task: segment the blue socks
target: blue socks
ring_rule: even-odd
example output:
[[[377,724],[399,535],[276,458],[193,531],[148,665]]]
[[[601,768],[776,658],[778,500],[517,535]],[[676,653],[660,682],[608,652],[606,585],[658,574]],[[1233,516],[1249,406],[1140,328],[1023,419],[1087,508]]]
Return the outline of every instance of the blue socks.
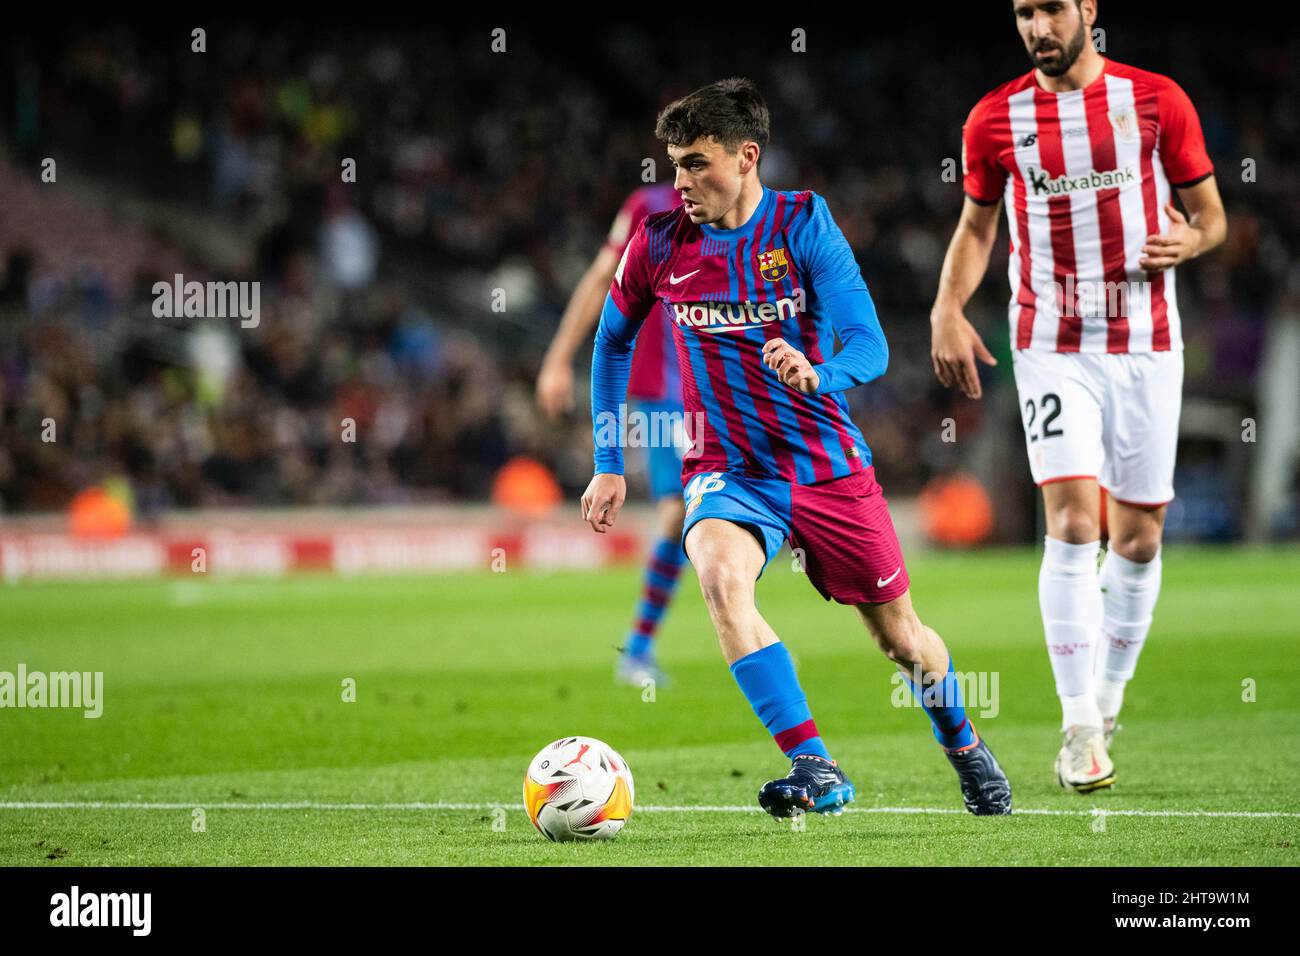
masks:
[[[755,712],[782,751],[791,759],[802,754],[811,754],[830,760],[830,754],[819,735],[805,696],[798,682],[792,661],[784,644],[777,642],[752,653],[734,662],[729,669]]]
[[[662,538],[655,547],[648,561],[642,592],[637,608],[637,616],[632,629],[624,645],[624,654],[634,657],[647,657],[653,654],[654,642],[657,629],[675,592],[680,572],[686,560],[686,556],[678,538]]]
[[[755,712],[782,751],[791,759],[802,754],[812,754],[830,760],[831,756],[818,732],[805,696],[799,684],[792,661],[784,644],[779,641],[737,660],[729,667],[739,686]],[[965,712],[962,692],[950,657],[947,671],[942,678],[927,688],[921,688],[905,675],[914,695],[932,722],[935,739],[948,751],[961,750],[975,745],[978,739]]]
[[[977,739],[965,712],[960,684],[956,678],[950,656],[947,673],[938,681],[927,688],[919,688],[908,676],[904,675],[916,698],[931,720],[935,739],[947,750],[959,750],[975,744]]]

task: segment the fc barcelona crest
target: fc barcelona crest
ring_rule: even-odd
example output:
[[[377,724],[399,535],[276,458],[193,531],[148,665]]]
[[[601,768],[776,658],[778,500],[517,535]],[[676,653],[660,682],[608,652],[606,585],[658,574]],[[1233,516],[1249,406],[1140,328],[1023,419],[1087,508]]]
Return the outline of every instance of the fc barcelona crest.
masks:
[[[761,253],[757,257],[760,268],[760,274],[767,282],[776,282],[786,277],[789,269],[785,248],[778,248],[773,250]]]

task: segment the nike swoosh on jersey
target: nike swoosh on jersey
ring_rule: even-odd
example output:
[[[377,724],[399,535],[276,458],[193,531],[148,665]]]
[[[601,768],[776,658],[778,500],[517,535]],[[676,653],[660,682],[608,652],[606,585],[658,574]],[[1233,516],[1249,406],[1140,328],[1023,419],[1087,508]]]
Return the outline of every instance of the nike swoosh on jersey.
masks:
[[[687,279],[696,274],[702,270],[698,269],[679,277],[678,277],[670,273],[670,277],[669,278],[670,284],[677,284]]]
[[[889,578],[878,578],[877,585],[878,588],[882,588],[893,581],[898,576],[902,569],[901,564]]]

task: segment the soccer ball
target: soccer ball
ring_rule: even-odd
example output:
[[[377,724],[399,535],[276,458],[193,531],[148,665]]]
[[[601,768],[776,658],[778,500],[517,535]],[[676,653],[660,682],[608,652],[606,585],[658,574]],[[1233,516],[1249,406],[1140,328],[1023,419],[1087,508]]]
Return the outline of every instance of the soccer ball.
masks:
[[[634,796],[633,778],[627,764],[619,754],[602,741],[590,737],[574,736],[560,739],[544,747],[532,761],[523,781],[523,803],[530,820],[542,835],[553,841],[612,838],[623,828],[632,811]]]

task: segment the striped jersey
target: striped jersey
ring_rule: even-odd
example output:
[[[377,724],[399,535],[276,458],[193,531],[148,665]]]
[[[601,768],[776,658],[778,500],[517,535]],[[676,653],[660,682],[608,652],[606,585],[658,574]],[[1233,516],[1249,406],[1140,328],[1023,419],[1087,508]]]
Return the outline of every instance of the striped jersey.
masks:
[[[725,230],[692,222],[682,207],[648,218],[627,247],[607,299],[593,365],[593,412],[617,400],[617,386],[603,381],[605,369],[596,367],[631,337],[645,316],[663,309],[669,315],[681,375],[688,433],[694,447],[683,461],[683,480],[702,472],[725,471],[758,478],[776,478],[807,485],[861,472],[871,464],[871,451],[850,417],[842,391],[883,373],[887,358],[885,340],[856,260],[822,197],[810,191],[784,192],[764,188],[761,202],[745,225]],[[778,336],[805,354],[820,376],[817,393],[805,395],[787,386],[762,361],[763,343]],[[596,470],[621,472],[621,450],[597,445]],[[837,332],[843,347],[833,354]]]
[[[681,402],[681,388],[676,356],[672,343],[669,321],[665,313],[650,317],[641,329],[633,357],[628,393],[632,399]],[[615,218],[604,244],[620,258],[643,219],[649,215],[669,210],[682,203],[671,182],[646,185],[634,190],[626,199]]]
[[[1189,187],[1213,174],[1198,117],[1186,93],[1169,78],[1103,59],[1103,72],[1083,89],[1055,94],[1041,89],[1033,71],[990,92],[973,108],[963,129],[964,192],[975,202],[988,205],[1004,199],[1010,234],[1009,278],[1011,289],[1009,315],[1013,348],[1068,352],[1147,352],[1183,348],[1173,268],[1148,274],[1138,264],[1146,236],[1168,232],[1170,220],[1164,208],[1174,187]]]

